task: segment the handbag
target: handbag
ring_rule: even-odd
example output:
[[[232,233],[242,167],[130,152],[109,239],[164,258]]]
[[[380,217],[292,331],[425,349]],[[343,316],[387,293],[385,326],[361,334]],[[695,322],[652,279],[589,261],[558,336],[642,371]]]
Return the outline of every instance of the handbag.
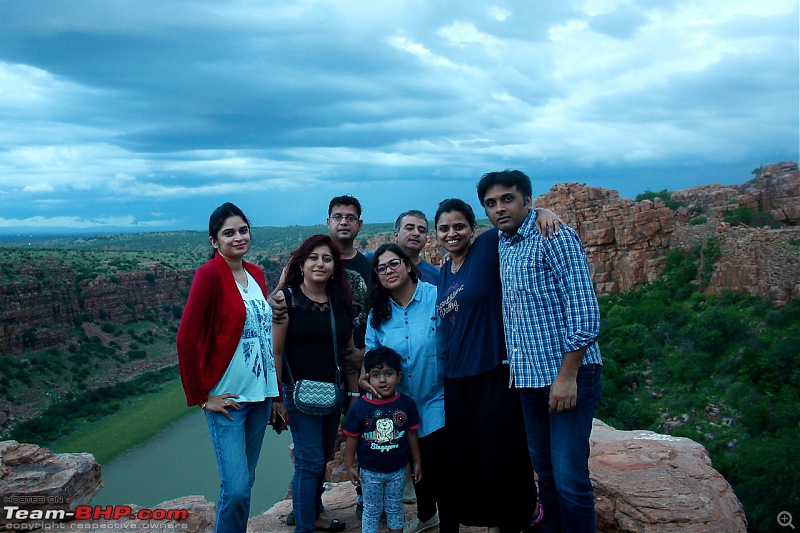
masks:
[[[305,379],[301,379],[296,382],[293,394],[294,403],[301,412],[311,415],[326,415],[335,412],[337,408],[340,408],[340,388],[336,383],[332,383]]]
[[[336,377],[334,383],[304,379],[294,381],[289,368],[288,361],[284,354],[284,363],[290,380],[294,386],[293,399],[296,406],[302,413],[318,416],[327,415],[333,413],[343,405],[344,394],[340,385],[340,368],[338,358],[338,346],[336,340],[336,332],[332,301],[329,296],[329,307],[333,341],[334,356],[336,368]],[[292,288],[288,288],[290,295]]]

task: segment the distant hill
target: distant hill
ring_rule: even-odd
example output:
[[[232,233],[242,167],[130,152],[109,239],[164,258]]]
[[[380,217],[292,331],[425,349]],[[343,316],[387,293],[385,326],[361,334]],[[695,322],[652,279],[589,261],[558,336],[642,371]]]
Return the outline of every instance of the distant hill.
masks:
[[[202,231],[174,231],[168,232],[129,233],[102,235],[40,235],[24,236],[0,235],[0,246],[18,248],[38,248],[85,250],[108,250],[161,252],[184,252],[191,253],[208,251],[209,246],[207,233]],[[315,233],[327,233],[327,227],[322,224],[312,226],[297,226],[277,227],[269,226],[252,228],[252,251],[273,254],[290,253],[308,236]],[[393,223],[373,223],[364,225],[360,237],[368,237],[393,232]]]

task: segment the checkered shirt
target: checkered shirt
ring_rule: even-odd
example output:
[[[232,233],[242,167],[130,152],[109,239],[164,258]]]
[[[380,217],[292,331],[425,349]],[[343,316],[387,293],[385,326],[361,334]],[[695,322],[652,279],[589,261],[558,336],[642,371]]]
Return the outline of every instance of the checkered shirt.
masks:
[[[558,374],[565,353],[588,347],[581,364],[602,363],[597,340],[599,329],[599,309],[586,258],[580,238],[572,228],[562,227],[552,239],[546,239],[535,229],[536,213],[532,209],[525,221],[514,236],[501,234],[499,243],[500,271],[503,289],[503,312],[506,342],[511,368],[511,383],[518,388],[536,388],[551,385]]]

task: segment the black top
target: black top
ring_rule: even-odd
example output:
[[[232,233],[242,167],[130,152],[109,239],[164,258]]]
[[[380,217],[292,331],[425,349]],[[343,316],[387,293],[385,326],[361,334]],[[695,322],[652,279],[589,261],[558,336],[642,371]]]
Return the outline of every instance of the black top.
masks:
[[[299,284],[294,284],[287,288],[281,289],[286,299],[289,321],[285,343],[284,351],[293,380],[308,379],[335,383],[336,369],[333,348],[332,330],[328,303],[321,304],[311,301],[301,290]],[[352,331],[353,324],[346,314],[342,305],[334,302],[333,306],[336,329],[336,337],[339,353],[347,344]],[[288,372],[284,371],[282,378],[284,383],[291,384]]]

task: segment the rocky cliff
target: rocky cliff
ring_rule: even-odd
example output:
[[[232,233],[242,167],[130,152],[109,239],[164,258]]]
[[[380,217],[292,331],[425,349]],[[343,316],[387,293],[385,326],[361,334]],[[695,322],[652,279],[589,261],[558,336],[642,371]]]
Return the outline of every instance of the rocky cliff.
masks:
[[[720,255],[707,289],[716,292],[727,289],[745,291],[769,299],[778,305],[800,298],[800,176],[796,162],[765,166],[757,178],[741,186],[708,185],[674,192],[671,199],[682,205],[674,212],[659,198],[637,202],[619,197],[618,192],[575,183],[560,183],[534,201],[535,206],[551,208],[578,231],[584,243],[598,294],[617,293],[651,282],[665,272],[667,256],[672,249],[705,245],[712,236],[719,242]],[[733,213],[749,213],[756,220],[771,223],[780,227],[736,225],[725,221]]]
[[[118,273],[108,276],[86,278],[54,257],[29,265],[11,265],[14,272],[13,280],[0,283],[0,354],[18,355],[26,351],[64,344],[81,318],[124,324],[140,320],[144,317],[159,319],[163,315],[171,315],[173,306],[183,307],[192,275],[192,270],[173,270],[156,263],[147,264],[144,270]],[[0,260],[0,266],[8,266]]]
[[[534,200],[534,205],[551,209],[580,233],[588,257],[596,291],[599,295],[618,293],[652,282],[665,273],[668,253],[674,249],[686,249],[707,244],[711,236],[719,243],[720,256],[706,290],[713,292],[725,290],[745,291],[768,299],[777,305],[800,299],[800,174],[797,163],[789,162],[765,166],[754,180],[739,186],[707,185],[673,192],[671,201],[679,203],[679,207],[673,210],[661,199],[638,201],[621,198],[617,191],[570,182],[558,184]],[[441,257],[432,235],[422,256],[436,264]],[[741,212],[749,214],[758,225],[734,224],[725,220]],[[384,235],[369,242],[374,247],[387,240]],[[770,222],[775,228],[763,225]]]

